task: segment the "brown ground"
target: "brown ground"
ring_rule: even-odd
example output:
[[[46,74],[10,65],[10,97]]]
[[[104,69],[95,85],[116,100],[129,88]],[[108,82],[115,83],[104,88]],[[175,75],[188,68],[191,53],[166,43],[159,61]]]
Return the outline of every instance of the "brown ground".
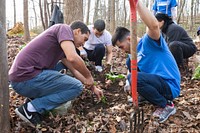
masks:
[[[123,91],[124,79],[113,82],[108,81],[103,74],[94,74],[97,82],[97,86],[103,89],[106,98],[106,102],[98,102],[94,94],[87,90],[84,90],[81,96],[80,96],[74,101],[71,109],[64,115],[55,114],[54,112],[48,113],[44,116],[44,120],[41,128],[35,129],[27,125],[14,113],[14,109],[23,103],[24,98],[15,93],[11,88],[10,91],[10,109],[11,131],[14,133],[32,133],[36,132],[53,133],[113,133],[128,133],[130,130],[130,115],[133,111],[133,107],[127,103],[127,94]],[[169,118],[167,121],[162,124],[158,123],[157,120],[152,117],[152,114],[155,109],[153,105],[148,104],[144,104],[140,106],[144,111],[144,132],[151,133],[195,133],[200,133],[200,80],[191,80],[192,71],[194,70],[194,56],[190,59],[189,66],[190,70],[187,77],[185,76],[182,77],[181,89],[181,95],[174,101],[177,109],[177,113]],[[114,61],[113,72],[120,74],[126,74],[125,61],[125,55],[121,52],[115,48],[114,53]],[[25,43],[19,38],[13,38],[8,40],[8,45],[9,67],[19,50],[19,46],[23,45]],[[200,55],[199,51],[195,55]]]

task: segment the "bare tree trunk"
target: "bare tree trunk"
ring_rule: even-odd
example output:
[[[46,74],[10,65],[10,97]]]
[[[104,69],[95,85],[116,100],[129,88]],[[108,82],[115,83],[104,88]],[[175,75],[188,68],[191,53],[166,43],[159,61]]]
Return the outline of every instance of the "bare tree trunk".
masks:
[[[28,0],[24,0],[24,39],[25,41],[29,41],[30,39],[29,27],[28,24],[29,26],[28,20],[29,16],[28,18]]]
[[[124,27],[126,27],[126,23],[127,15],[126,4],[126,0],[124,0],[124,25],[123,23]]]
[[[65,21],[65,23],[70,24],[72,21],[79,20],[83,21],[83,0],[66,0],[64,1],[65,9],[64,7],[65,11],[64,15]]]
[[[6,8],[5,10],[6,5],[5,0],[0,0],[0,128],[2,133],[10,133],[10,122],[9,117],[10,119],[9,108],[9,96],[8,79],[8,69],[7,56],[6,39]]]
[[[86,24],[88,25],[89,23],[89,19],[90,7],[91,0],[88,0],[87,9]]]
[[[185,5],[185,0],[181,0],[180,4],[180,8],[177,21],[178,25],[180,23],[180,19],[183,11],[183,9]]]
[[[50,11],[49,6],[50,3],[47,3],[47,8],[48,20],[50,20],[51,15]]]
[[[44,31],[46,28],[45,27],[45,23],[43,17],[43,13],[42,4],[41,0],[39,0],[39,3],[40,13],[42,24]]]
[[[110,14],[111,19],[110,28],[110,32],[113,33],[115,29],[115,0],[111,0],[111,16]]]
[[[44,0],[44,13],[45,25],[45,29],[49,28],[48,27],[48,23],[47,10],[47,0]]]
[[[94,11],[93,22],[95,22],[95,21],[99,16],[98,17],[99,8],[99,4],[100,0],[96,0],[95,3],[95,7]]]
[[[111,22],[112,6],[112,1],[110,0],[108,2],[108,11],[107,15],[108,13],[107,17],[106,21],[107,19],[107,30],[110,31],[111,29],[111,24],[110,26]]]
[[[33,8],[34,15],[35,17],[35,26],[37,29],[37,16],[35,7],[34,0],[32,0]]]
[[[192,31],[193,25],[194,24],[193,13],[194,9],[193,11],[194,8],[193,3],[194,5],[194,0],[191,0],[191,6],[190,11],[191,9],[190,19],[190,23],[189,30]]]
[[[14,26],[16,23],[16,4],[15,0],[13,0],[14,12]]]

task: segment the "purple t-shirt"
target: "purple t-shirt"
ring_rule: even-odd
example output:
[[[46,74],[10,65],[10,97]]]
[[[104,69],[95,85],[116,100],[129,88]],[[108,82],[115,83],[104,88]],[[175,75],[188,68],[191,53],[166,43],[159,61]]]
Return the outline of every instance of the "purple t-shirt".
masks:
[[[53,69],[59,60],[65,57],[64,51],[62,49],[60,45],[62,41],[66,41],[66,40],[70,41],[74,41],[73,31],[68,25],[64,24],[56,24],[46,30],[35,38],[30,42],[18,53],[9,72],[9,80],[12,81],[16,82],[20,82],[31,79],[40,73],[42,70],[47,69]]]

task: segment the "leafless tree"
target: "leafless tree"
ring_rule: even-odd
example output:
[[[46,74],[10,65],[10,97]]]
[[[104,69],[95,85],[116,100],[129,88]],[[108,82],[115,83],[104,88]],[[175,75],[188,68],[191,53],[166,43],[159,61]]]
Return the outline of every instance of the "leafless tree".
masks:
[[[16,23],[16,2],[17,1],[13,0],[14,13],[14,26]]]
[[[110,32],[113,33],[115,29],[115,0],[111,0],[111,13],[110,18],[111,16],[110,27]]]
[[[47,8],[48,4],[47,6],[47,0],[44,0],[44,13],[45,25],[45,29],[49,28],[48,27],[48,21],[47,12]]]
[[[190,25],[189,30],[192,31],[194,21],[192,20],[194,20],[193,17],[194,14],[193,13],[194,9],[193,11],[194,7],[193,4],[194,6],[194,0],[191,0],[191,5],[190,12],[191,10],[190,15]]]
[[[43,14],[42,1],[40,0],[39,1],[40,15],[41,19],[43,28],[45,30],[46,29],[44,19]]]
[[[124,0],[124,24],[123,24],[125,28],[126,24],[127,15],[126,6],[126,0]]]
[[[34,0],[32,0],[33,8],[34,15],[35,17],[35,26],[37,29],[37,16],[35,7]]]
[[[28,0],[24,0],[24,13],[23,11],[24,15],[24,39],[25,41],[29,41],[30,39],[29,26],[28,17],[29,19],[28,14]]]
[[[7,56],[6,39],[6,27],[5,29],[6,21],[5,5],[5,0],[1,0],[0,3],[0,129],[2,133],[10,133],[10,128],[9,111],[9,97],[8,80],[8,69]]]
[[[87,6],[87,10],[86,23],[88,26],[89,22],[89,18],[90,8],[91,0],[88,0]]]
[[[64,0],[65,11],[64,13],[65,23],[70,24],[72,21],[79,20],[83,21],[83,0]]]
[[[93,18],[93,22],[97,19],[98,19],[99,5],[100,0],[95,0],[95,6]]]
[[[180,6],[179,7],[178,14],[177,23],[179,24],[180,23],[180,19],[183,11],[183,9],[185,5],[185,0],[181,0],[179,4]]]

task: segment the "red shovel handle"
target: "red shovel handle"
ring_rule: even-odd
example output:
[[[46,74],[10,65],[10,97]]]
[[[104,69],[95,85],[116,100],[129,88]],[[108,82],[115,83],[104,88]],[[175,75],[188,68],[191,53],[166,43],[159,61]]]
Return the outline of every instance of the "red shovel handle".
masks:
[[[129,0],[130,6],[131,15],[130,18],[131,16],[130,22],[131,20],[130,24],[131,40],[130,38],[131,48],[131,85],[132,93],[133,105],[137,108],[138,108],[138,104],[137,87],[137,48],[136,50],[137,46],[137,20],[136,7],[138,0]]]

